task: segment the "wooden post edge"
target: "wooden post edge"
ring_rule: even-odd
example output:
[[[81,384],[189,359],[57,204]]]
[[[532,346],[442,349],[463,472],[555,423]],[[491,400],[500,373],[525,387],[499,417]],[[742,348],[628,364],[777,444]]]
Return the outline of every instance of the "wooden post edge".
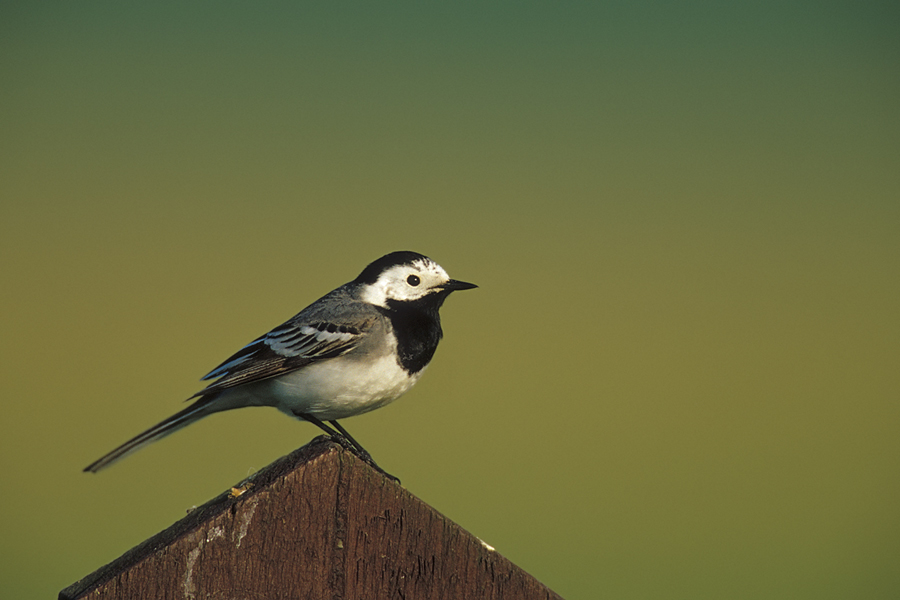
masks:
[[[176,523],[60,592],[60,600],[98,599],[234,597],[307,598],[518,598],[550,600],[560,597],[467,531],[323,435],[306,445],[278,460],[193,511]]]

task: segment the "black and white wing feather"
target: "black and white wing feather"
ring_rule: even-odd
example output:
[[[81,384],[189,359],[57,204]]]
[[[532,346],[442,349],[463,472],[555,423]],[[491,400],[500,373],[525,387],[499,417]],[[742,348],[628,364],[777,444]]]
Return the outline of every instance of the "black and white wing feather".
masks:
[[[247,345],[205,376],[201,380],[219,379],[191,397],[204,396],[237,386],[278,376],[305,366],[314,361],[333,358],[343,355],[357,347],[364,333],[361,328],[322,321],[298,323],[292,320],[276,328]]]

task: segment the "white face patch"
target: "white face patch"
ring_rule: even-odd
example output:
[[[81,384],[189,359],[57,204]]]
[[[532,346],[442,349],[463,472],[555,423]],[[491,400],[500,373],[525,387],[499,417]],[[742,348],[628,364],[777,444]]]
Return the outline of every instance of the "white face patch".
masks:
[[[450,277],[442,267],[430,260],[425,259],[415,261],[410,264],[393,266],[382,272],[374,283],[363,287],[361,297],[363,301],[386,308],[388,300],[405,301],[416,300],[436,291],[442,285],[450,281]]]

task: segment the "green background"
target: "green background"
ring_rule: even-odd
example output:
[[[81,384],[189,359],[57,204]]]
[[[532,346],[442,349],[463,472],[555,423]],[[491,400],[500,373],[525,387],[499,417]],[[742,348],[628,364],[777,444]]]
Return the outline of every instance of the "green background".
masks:
[[[0,424],[0,584],[4,598],[48,598],[318,433],[267,408],[215,415],[96,476],[80,473],[87,463],[182,407],[202,376],[227,356],[393,249],[421,251],[480,289],[451,297],[443,310],[445,339],[423,381],[395,405],[343,423],[407,488],[567,598],[898,598],[900,591],[900,13],[894,2],[635,3],[217,3],[4,2],[0,8],[0,395],[4,414]]]

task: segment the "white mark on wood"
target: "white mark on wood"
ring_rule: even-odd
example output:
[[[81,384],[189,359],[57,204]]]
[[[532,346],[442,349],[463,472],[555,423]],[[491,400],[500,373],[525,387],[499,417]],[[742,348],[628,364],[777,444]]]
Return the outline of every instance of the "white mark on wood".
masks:
[[[186,570],[184,582],[184,597],[191,599],[195,598],[196,592],[196,588],[193,579],[193,568],[202,550],[205,540],[201,540],[200,544],[189,552],[187,560]]]
[[[488,544],[479,538],[475,538],[481,543],[481,545],[489,551],[494,552],[496,549],[492,546]]]
[[[240,514],[240,521],[238,529],[234,532],[233,537],[237,547],[240,547],[242,540],[246,535],[256,510],[259,496],[256,496],[247,501]]]
[[[212,528],[207,532],[206,542],[210,542],[220,538],[225,538],[225,532],[224,527],[220,525]]]

